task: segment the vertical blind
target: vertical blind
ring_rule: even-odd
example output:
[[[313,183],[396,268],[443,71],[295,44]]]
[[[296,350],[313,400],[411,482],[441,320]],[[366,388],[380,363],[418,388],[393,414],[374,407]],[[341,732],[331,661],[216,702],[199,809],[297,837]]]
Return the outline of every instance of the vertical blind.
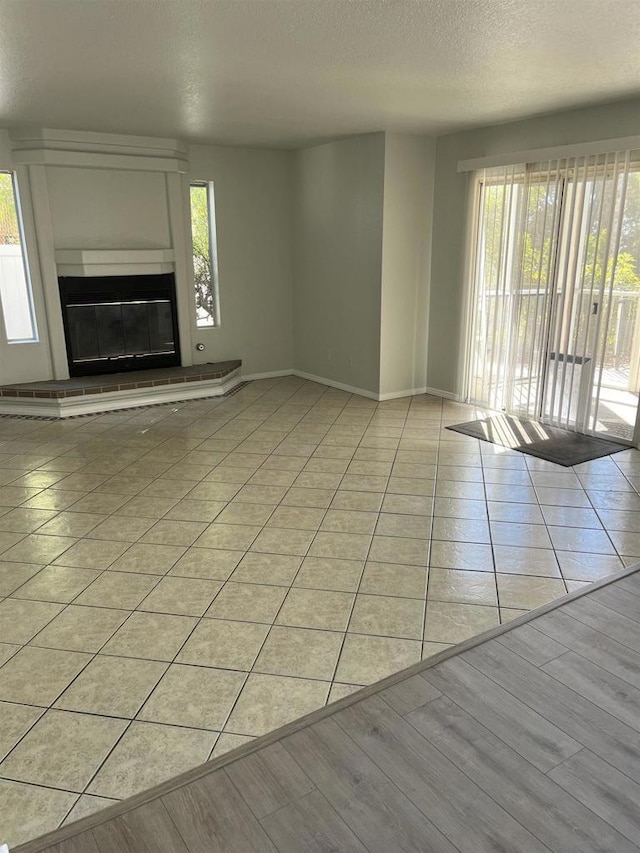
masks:
[[[621,278],[619,264],[621,237],[636,223],[630,222],[626,204],[629,176],[640,167],[638,152],[630,151],[492,168],[475,173],[479,192],[472,272],[466,397],[472,402],[582,432],[593,432],[597,429],[603,371],[616,344],[612,328],[613,309],[620,303],[619,293],[629,283]]]

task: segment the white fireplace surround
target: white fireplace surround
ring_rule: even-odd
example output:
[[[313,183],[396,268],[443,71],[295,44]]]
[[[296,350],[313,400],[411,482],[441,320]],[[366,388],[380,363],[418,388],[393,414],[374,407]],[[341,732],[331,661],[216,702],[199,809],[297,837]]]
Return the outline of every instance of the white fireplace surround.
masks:
[[[65,379],[69,377],[58,277],[63,275],[82,277],[175,273],[181,363],[185,366],[193,364],[192,319],[195,315],[188,218],[187,148],[178,140],[44,129],[11,131],[12,157],[20,188],[40,338],[40,378]],[[126,195],[130,184],[136,188],[130,199]]]

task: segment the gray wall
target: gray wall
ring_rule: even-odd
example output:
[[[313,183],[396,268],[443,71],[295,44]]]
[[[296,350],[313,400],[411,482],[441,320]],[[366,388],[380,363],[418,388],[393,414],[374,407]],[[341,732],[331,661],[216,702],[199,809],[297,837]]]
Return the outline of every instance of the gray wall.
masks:
[[[435,139],[426,137],[392,133],[386,133],[383,228],[380,387],[380,394],[399,394],[426,387],[429,283],[433,194],[433,177],[435,162]]]
[[[7,130],[0,128],[0,170],[10,170],[12,167],[11,147],[9,134]]]
[[[360,136],[295,152],[294,255],[295,283],[293,297],[294,359],[296,368],[306,373],[374,393],[379,391],[382,236],[385,146],[384,132]]]
[[[220,327],[195,329],[194,318],[192,337],[207,347],[203,353],[194,352],[194,362],[203,362],[242,358],[244,374],[288,370],[293,367],[291,220],[292,188],[292,153],[283,151],[217,146],[194,145],[189,148],[190,180],[213,181],[215,192],[221,323]]]
[[[463,268],[466,233],[466,205],[468,176],[457,173],[457,161],[501,153],[635,135],[640,134],[640,100],[637,100],[560,113],[441,137],[437,138],[432,265],[428,360],[428,385],[436,389],[457,393],[459,361],[462,350],[461,330],[463,313]]]

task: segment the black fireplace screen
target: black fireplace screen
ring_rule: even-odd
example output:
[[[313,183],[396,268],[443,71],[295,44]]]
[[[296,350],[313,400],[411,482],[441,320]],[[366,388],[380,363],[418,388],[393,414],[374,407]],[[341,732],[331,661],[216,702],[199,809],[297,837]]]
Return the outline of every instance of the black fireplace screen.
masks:
[[[152,275],[147,276],[84,278],[60,277],[60,284],[70,372],[72,376],[77,376],[179,365],[179,354],[175,299],[174,275]]]

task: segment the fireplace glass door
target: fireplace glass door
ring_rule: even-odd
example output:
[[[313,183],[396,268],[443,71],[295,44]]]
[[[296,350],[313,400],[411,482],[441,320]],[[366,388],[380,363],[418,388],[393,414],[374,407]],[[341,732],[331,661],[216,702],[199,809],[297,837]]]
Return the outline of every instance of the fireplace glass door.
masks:
[[[68,324],[74,363],[79,364],[86,361],[143,357],[155,354],[170,354],[175,352],[170,300],[154,300],[143,302],[134,302],[74,304],[68,306]]]
[[[179,356],[173,276],[110,277],[74,279],[60,278],[70,374],[76,376],[179,365]]]

